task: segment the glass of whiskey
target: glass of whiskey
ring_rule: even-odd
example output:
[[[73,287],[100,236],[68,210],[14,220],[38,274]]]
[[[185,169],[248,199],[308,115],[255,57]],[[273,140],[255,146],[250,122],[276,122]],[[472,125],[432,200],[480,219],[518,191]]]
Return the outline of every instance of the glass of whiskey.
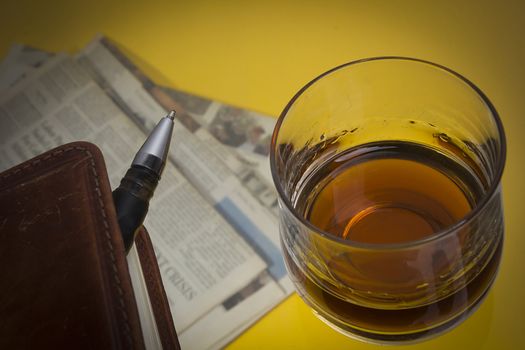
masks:
[[[272,175],[279,195],[281,244],[289,274],[299,294],[319,318],[335,329],[351,337],[375,343],[413,343],[436,336],[454,327],[471,314],[485,297],[495,278],[500,261],[504,231],[500,183],[505,161],[506,146],[502,123],[494,107],[482,91],[461,75],[443,66],[418,59],[398,57],[380,57],[351,62],[332,69],[311,81],[296,94],[282,112],[274,131],[270,154]]]

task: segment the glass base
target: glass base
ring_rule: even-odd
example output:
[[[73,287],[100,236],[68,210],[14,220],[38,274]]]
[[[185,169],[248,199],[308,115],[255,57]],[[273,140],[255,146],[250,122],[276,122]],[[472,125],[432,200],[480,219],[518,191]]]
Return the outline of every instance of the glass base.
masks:
[[[332,328],[344,335],[368,343],[388,345],[398,345],[417,343],[439,336],[454,328],[474,312],[485,298],[491,288],[498,273],[503,241],[502,238],[489,262],[471,282],[449,296],[434,303],[411,309],[387,310],[368,308],[347,302],[332,295],[321,288],[302,272],[291,258],[285,252],[284,256],[287,269],[298,293],[305,303],[313,309],[316,316]]]
[[[417,332],[405,334],[383,334],[352,328],[347,325],[340,322],[317,308],[313,307],[311,303],[303,297],[306,302],[312,309],[314,315],[334,330],[350,338],[370,344],[381,345],[408,345],[423,342],[440,336],[452,330],[472,315],[479,307],[488,295],[495,278],[490,283],[484,293],[476,300],[463,312],[452,319],[444,323],[433,328]]]

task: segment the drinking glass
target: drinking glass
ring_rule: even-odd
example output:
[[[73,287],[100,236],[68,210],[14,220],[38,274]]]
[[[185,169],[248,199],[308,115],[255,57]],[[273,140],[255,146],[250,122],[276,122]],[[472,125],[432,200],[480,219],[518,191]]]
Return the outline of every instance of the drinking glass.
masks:
[[[311,81],[296,94],[282,112],[274,131],[270,154],[272,175],[279,196],[281,245],[289,274],[299,294],[319,318],[335,329],[348,336],[375,343],[410,343],[433,337],[454,327],[474,311],[486,295],[495,278],[500,260],[504,233],[500,182],[504,166],[506,147],[502,123],[495,109],[483,92],[463,76],[443,66],[418,59],[398,57],[378,57],[351,62],[330,70]]]

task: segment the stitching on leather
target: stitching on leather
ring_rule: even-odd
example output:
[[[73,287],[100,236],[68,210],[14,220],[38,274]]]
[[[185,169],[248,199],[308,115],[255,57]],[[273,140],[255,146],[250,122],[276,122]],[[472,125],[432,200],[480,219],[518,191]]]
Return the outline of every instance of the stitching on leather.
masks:
[[[119,296],[119,302],[121,311],[123,316],[125,320],[125,327],[127,339],[130,344],[133,344],[133,340],[131,336],[131,329],[129,323],[128,315],[124,304],[120,278],[118,277],[116,265],[116,259],[114,253],[114,248],[110,236],[109,232],[109,228],[105,211],[105,206],[102,199],[102,194],[99,187],[98,176],[95,166],[94,158],[91,152],[85,148],[77,147],[77,149],[82,150],[88,154],[90,158],[91,169],[95,178],[95,190],[98,196],[98,200],[103,218],[104,230],[107,239],[106,242],[110,250],[110,257],[112,265],[113,271],[113,276],[116,283],[117,289]]]
[[[102,194],[99,187],[99,177],[95,165],[93,154],[86,148],[78,146],[70,146],[57,150],[42,157],[38,157],[38,158],[13,171],[2,174],[1,179],[6,179],[30,168],[42,162],[61,155],[72,150],[80,150],[87,154],[90,159],[91,170],[94,176],[95,190],[103,219],[104,231],[106,238],[106,242],[109,249],[109,254],[111,261],[114,281],[116,285],[119,298],[120,310],[125,321],[125,332],[126,338],[131,345],[133,345],[133,339],[131,335],[131,329],[127,312],[123,298],[123,292],[120,279],[118,275],[118,271],[116,265],[116,259],[114,253],[114,249],[109,232],[109,225],[107,221],[107,217],[105,207],[102,198]],[[15,189],[7,189],[8,192]]]

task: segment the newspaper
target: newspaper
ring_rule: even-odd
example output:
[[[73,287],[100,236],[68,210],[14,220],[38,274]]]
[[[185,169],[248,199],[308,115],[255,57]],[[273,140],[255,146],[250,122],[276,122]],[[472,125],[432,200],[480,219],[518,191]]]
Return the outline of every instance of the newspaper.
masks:
[[[96,143],[104,153],[112,186],[117,185],[135,151],[166,109],[176,107],[180,117],[176,122],[170,160],[152,205],[146,224],[149,228],[182,347],[189,349],[221,348],[292,291],[291,283],[286,276],[279,249],[275,194],[269,180],[268,162],[266,156],[273,119],[170,89],[157,86],[139,71],[106,39],[100,38],[91,43],[75,60],[63,55],[50,58],[39,68],[32,63],[26,63],[27,69],[19,79],[8,78],[11,84],[0,74],[0,81],[9,86],[7,95],[0,98],[1,141],[0,168],[6,168],[44,150],[69,140],[85,139]],[[22,66],[24,59],[13,60]]]
[[[52,56],[52,54],[24,45],[14,44],[5,59],[0,64],[0,94],[5,92],[19,80],[23,79],[28,74],[37,68],[47,59]]]

